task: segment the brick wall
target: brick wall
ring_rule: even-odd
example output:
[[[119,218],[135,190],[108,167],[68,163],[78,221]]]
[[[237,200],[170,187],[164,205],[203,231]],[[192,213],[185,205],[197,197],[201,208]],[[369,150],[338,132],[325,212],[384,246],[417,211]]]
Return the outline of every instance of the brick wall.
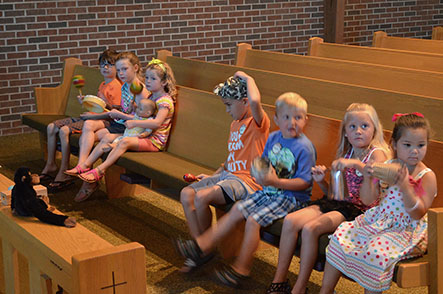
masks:
[[[169,49],[177,56],[202,59],[213,62],[233,63],[236,43],[248,42],[258,49],[302,54],[306,52],[308,39],[313,36],[323,36],[323,1],[253,0],[188,1],[182,0],[131,0],[37,1],[1,0],[0,8],[0,136],[31,131],[20,123],[20,113],[35,112],[33,88],[53,86],[60,83],[62,63],[66,57],[80,57],[86,65],[95,66],[99,53],[108,47],[121,51],[127,50],[134,51],[145,65],[159,49]],[[347,0],[345,22],[345,38],[348,43],[368,44],[374,31],[381,29],[397,35],[430,36],[431,27],[441,22],[441,6],[438,0],[394,1]]]

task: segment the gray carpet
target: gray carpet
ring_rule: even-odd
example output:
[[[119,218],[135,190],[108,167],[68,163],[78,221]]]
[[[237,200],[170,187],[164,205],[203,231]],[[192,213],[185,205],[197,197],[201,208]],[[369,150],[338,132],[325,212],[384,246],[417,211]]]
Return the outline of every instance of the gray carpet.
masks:
[[[236,291],[217,284],[212,276],[213,268],[224,261],[217,257],[206,266],[190,274],[183,274],[179,272],[183,259],[176,255],[169,239],[179,236],[188,236],[187,229],[181,205],[176,201],[165,195],[179,192],[169,190],[149,191],[141,195],[110,200],[106,198],[106,194],[101,190],[97,192],[89,199],[82,203],[76,203],[72,201],[81,184],[78,180],[75,185],[64,191],[50,195],[52,204],[68,215],[76,217],[81,224],[115,245],[133,241],[143,244],[146,249],[146,269],[148,293],[263,293],[272,279],[277,262],[278,249],[268,245],[262,244],[254,262],[250,280],[246,289]],[[20,166],[28,166],[36,173],[40,172],[44,165],[37,134],[27,134],[25,135],[0,137],[0,172],[11,178],[15,169]],[[337,293],[363,293],[362,288],[348,280],[342,278],[337,288]],[[313,271],[309,285],[309,293],[317,293],[321,285],[322,273]],[[426,288],[400,289],[394,284],[390,290],[384,293],[427,293]],[[294,284],[298,270],[298,259],[294,257],[290,270],[289,280]],[[75,157],[71,163],[75,164]]]

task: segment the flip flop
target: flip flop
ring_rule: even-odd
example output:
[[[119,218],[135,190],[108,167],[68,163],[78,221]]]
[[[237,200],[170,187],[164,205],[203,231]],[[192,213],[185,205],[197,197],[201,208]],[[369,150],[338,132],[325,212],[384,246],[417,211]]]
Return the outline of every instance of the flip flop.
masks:
[[[54,176],[51,175],[47,173],[42,173],[39,175],[40,181],[41,182],[45,182],[52,181],[54,180]]]
[[[93,188],[87,189],[82,188],[77,194],[74,199],[75,202],[81,202],[87,199],[99,188],[99,184],[97,182],[96,184]]]
[[[85,173],[80,174],[79,177],[82,180],[88,183],[94,183],[99,181],[104,175],[105,174],[101,173],[100,169],[97,167]],[[91,174],[93,175],[93,179],[92,180],[85,177],[87,175],[88,175]]]
[[[64,171],[65,174],[71,176],[78,177],[80,174],[85,173],[91,170],[91,168],[87,168],[83,169],[79,166],[81,165],[77,165],[74,169],[76,170],[73,172],[69,172],[69,170]]]
[[[52,181],[47,187],[49,192],[52,193],[58,192],[74,184],[74,180],[69,180],[65,181]]]

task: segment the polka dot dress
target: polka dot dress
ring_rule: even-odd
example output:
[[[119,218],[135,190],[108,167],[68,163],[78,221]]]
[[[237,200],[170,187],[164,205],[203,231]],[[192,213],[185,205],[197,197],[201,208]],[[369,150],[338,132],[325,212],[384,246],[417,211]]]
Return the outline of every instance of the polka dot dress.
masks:
[[[368,210],[351,222],[343,222],[332,235],[327,251],[327,261],[347,276],[353,279],[366,289],[373,291],[383,291],[389,288],[392,280],[395,264],[401,260],[417,256],[423,255],[427,247],[427,214],[420,220],[413,220],[406,211],[403,204],[402,194],[396,185],[382,189],[382,197],[379,205]],[[431,169],[424,169],[414,179],[418,180]]]

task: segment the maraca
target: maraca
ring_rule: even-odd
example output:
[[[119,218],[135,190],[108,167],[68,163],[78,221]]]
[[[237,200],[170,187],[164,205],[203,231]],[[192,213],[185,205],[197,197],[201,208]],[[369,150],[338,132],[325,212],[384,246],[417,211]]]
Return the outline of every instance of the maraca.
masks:
[[[134,81],[130,86],[130,91],[135,95],[137,95],[141,93],[143,89],[143,85],[137,81]]]
[[[75,75],[72,80],[74,85],[79,91],[80,96],[83,96],[81,90],[81,89],[85,84],[85,80],[83,76],[81,75]]]
[[[195,175],[188,173],[184,175],[183,178],[186,182],[192,182],[199,181],[199,180]]]

